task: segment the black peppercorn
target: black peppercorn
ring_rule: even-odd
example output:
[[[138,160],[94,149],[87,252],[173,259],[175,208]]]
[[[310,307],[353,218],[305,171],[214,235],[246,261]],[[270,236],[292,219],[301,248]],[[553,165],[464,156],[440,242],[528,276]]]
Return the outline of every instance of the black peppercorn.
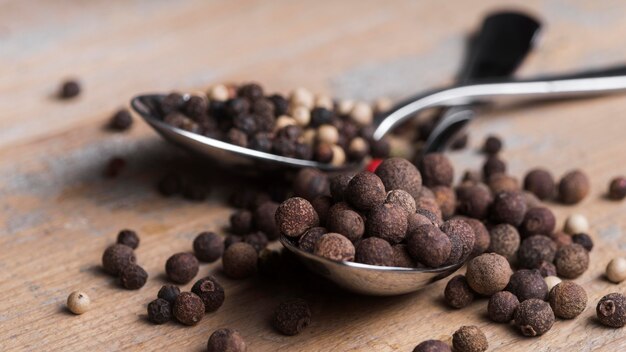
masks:
[[[620,176],[612,179],[609,186],[608,197],[613,200],[621,200],[626,198],[626,177]]]
[[[555,182],[553,177],[551,173],[544,169],[538,168],[532,170],[528,172],[524,179],[524,189],[532,193],[536,196],[541,200],[544,200],[552,197],[555,193]]]
[[[382,238],[392,244],[396,244],[401,242],[405,238],[408,224],[407,217],[405,210],[401,207],[399,205],[386,203],[387,204],[381,204],[371,208],[365,223],[365,230],[368,235]]]
[[[134,264],[136,260],[133,249],[125,245],[118,244],[114,244],[106,249],[103,254],[102,261],[102,265],[105,271],[113,275],[118,275],[123,267],[130,264]]]
[[[148,319],[153,323],[157,324],[161,324],[165,323],[171,319],[172,315],[170,302],[160,298],[157,298],[149,303],[147,307]]]
[[[490,135],[485,140],[483,147],[483,151],[487,154],[493,155],[499,153],[502,148],[502,142],[500,138],[496,136]]]
[[[224,329],[219,329],[212,333],[207,343],[207,352],[247,352],[247,347],[245,342],[238,331],[233,329],[223,328]]]
[[[228,131],[227,136],[227,142],[228,142],[237,146],[243,147],[247,147],[248,143],[248,139],[246,133],[236,128],[232,128]]]
[[[131,127],[133,121],[132,117],[130,113],[127,109],[119,109],[111,118],[109,124],[109,128],[113,130],[122,131],[126,130]]]
[[[263,132],[259,132],[254,135],[249,142],[248,145],[249,148],[263,152],[269,153],[272,149],[272,138],[270,134]]]
[[[448,281],[444,291],[444,297],[447,304],[452,307],[459,309],[468,306],[472,302],[474,298],[474,294],[468,284],[466,279],[464,275],[457,275]]]
[[[248,114],[242,114],[235,116],[232,120],[234,128],[244,133],[247,137],[254,135],[258,130],[257,123],[254,115]]]
[[[191,132],[196,133],[200,132],[200,127],[196,122],[182,114],[178,112],[171,112],[164,117],[164,122],[176,128]]]
[[[590,189],[590,183],[585,173],[580,170],[574,170],[565,174],[561,179],[559,183],[559,197],[563,204],[576,204],[586,197]]]
[[[285,335],[292,336],[298,334],[310,324],[311,318],[311,312],[307,302],[302,299],[292,299],[282,303],[276,308],[272,322],[273,325],[276,330]]]
[[[420,170],[424,185],[428,187],[432,187],[440,185],[445,186],[451,186],[452,184],[454,173],[453,167],[449,159],[444,154],[438,153],[432,153],[424,156],[420,164]]]
[[[180,294],[180,290],[178,286],[172,285],[166,284],[168,285],[163,285],[159,291],[157,297],[161,299],[163,299],[169,302],[170,304],[174,304],[176,297]]]
[[[173,306],[173,316],[182,324],[191,326],[197,324],[203,317],[205,313],[205,308],[202,299],[192,292],[181,292],[177,297]]]
[[[330,124],[334,118],[334,114],[332,111],[322,107],[315,107],[311,112],[311,116],[310,127],[318,127],[325,124]]]
[[[333,146],[327,143],[320,143],[315,147],[314,154],[314,159],[319,162],[322,163],[330,163],[332,160],[334,155]]]
[[[250,109],[250,105],[249,101],[243,98],[234,98],[226,101],[226,110],[228,114],[232,117],[249,112]]]
[[[420,225],[412,232],[406,235],[407,249],[412,258],[416,261],[424,264],[430,267],[438,267],[444,264],[450,255],[451,249],[450,238],[437,227],[433,225]]]
[[[138,236],[135,231],[127,229],[124,229],[118,233],[117,239],[117,243],[120,244],[125,245],[132,248],[132,249],[136,249],[138,247],[140,240]]]
[[[620,328],[626,325],[626,296],[620,293],[611,293],[604,296],[598,303],[596,309],[596,313],[599,320],[605,326],[616,328]]]
[[[512,292],[519,300],[521,302],[533,298],[544,300],[546,300],[548,292],[548,288],[545,281],[538,271],[534,270],[522,269],[513,273],[505,290]]]
[[[223,303],[225,298],[224,289],[215,278],[209,276],[199,280],[195,283],[191,289],[191,293],[192,292],[202,299],[206,312],[211,312],[215,311],[220,308]]]
[[[512,293],[508,291],[500,291],[491,296],[489,300],[488,307],[488,314],[491,320],[498,323],[506,323],[510,322],[513,318],[515,312],[519,305],[519,301],[517,297]]]
[[[59,93],[59,97],[63,99],[67,99],[75,97],[79,95],[81,90],[80,84],[77,81],[73,80],[69,80],[62,83]]]
[[[355,261],[359,263],[382,266],[394,266],[394,252],[392,246],[386,241],[380,238],[374,237],[370,237],[360,241],[356,247]]]
[[[254,247],[247,243],[240,242],[238,243],[234,243],[225,250],[222,259],[223,269],[225,274],[229,277],[235,279],[241,279],[249,277],[256,273],[257,270],[258,254]]]
[[[274,94],[268,97],[268,98],[274,105],[274,110],[275,116],[279,116],[284,115],[288,112],[289,104],[288,100],[281,95],[279,94]]]
[[[591,237],[587,234],[583,233],[579,233],[572,236],[572,239],[573,243],[576,243],[580,245],[586,249],[587,251],[591,251],[593,248],[593,241]]]
[[[197,274],[199,269],[199,265],[198,261],[194,255],[190,253],[182,252],[184,253],[178,253],[173,255],[167,260],[165,268],[168,278],[173,282],[180,284],[185,284],[192,280]]]
[[[184,96],[181,94],[176,92],[172,92],[167,95],[161,100],[160,104],[160,108],[163,116],[167,115],[180,109],[185,102]]]
[[[551,262],[554,260],[557,249],[556,244],[548,237],[540,235],[534,235],[523,240],[518,251],[518,263],[522,268],[535,269],[543,262]]]
[[[148,276],[147,272],[143,268],[138,265],[134,264],[129,264],[120,269],[120,281],[123,287],[130,290],[135,290],[140,288],[144,286],[147,280]]]
[[[545,333],[550,330],[555,320],[554,314],[549,304],[543,300],[535,299],[529,299],[520,303],[514,315],[515,325],[519,328],[523,335],[531,337],[543,335]]]
[[[255,83],[249,83],[239,87],[237,91],[238,95],[247,99],[250,101],[254,101],[263,97],[264,94],[263,89],[259,84]]]

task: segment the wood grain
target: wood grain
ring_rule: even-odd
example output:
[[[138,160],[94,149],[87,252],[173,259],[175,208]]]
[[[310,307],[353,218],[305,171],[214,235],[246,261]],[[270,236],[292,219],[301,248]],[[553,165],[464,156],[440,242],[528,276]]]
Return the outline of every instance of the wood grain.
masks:
[[[193,237],[203,229],[223,232],[230,210],[223,202],[238,180],[212,174],[212,166],[188,162],[185,155],[163,142],[139,120],[129,133],[112,134],[101,128],[111,114],[137,92],[202,89],[214,81],[258,81],[279,92],[299,86],[344,97],[369,98],[385,95],[395,98],[450,81],[462,49],[463,37],[487,11],[502,6],[495,0],[455,2],[432,1],[248,1],[0,1],[0,288],[0,350],[114,351],[119,350],[202,350],[211,332],[221,326],[239,329],[253,351],[410,351],[420,341],[431,338],[447,340],[460,325],[477,324],[485,331],[493,351],[626,350],[626,332],[600,327],[595,320],[595,304],[606,292],[625,292],[626,284],[614,285],[601,278],[607,260],[626,251],[626,202],[609,202],[603,198],[610,177],[626,173],[626,101],[623,96],[494,111],[472,125],[470,150],[452,154],[459,174],[467,167],[478,168],[483,158],[475,151],[485,135],[495,132],[506,139],[505,157],[513,174],[521,177],[530,166],[546,166],[557,176],[572,168],[584,168],[591,176],[593,193],[575,208],[553,205],[561,225],[568,213],[579,212],[590,218],[595,245],[590,269],[578,281],[588,290],[589,306],[577,320],[559,321],[545,336],[535,339],[521,338],[512,327],[490,323],[485,317],[486,301],[481,300],[462,310],[450,310],[441,303],[444,281],[415,294],[386,298],[359,297],[327,287],[312,277],[302,282],[272,285],[260,280],[232,281],[222,276],[219,263],[201,266],[201,274],[214,273],[224,284],[227,297],[224,306],[191,329],[173,323],[155,327],[145,320],[145,307],[163,283],[164,262],[171,253],[190,249]],[[548,25],[539,47],[524,66],[522,75],[605,65],[624,61],[625,3],[618,1],[528,1],[513,1],[514,6],[539,15]],[[124,291],[99,270],[100,256],[120,228],[135,228],[143,238],[136,255],[151,277],[146,286],[137,292]],[[195,203],[159,197],[153,186],[163,167],[175,160],[191,168],[203,168],[215,187],[210,202]],[[290,296],[304,296],[312,301],[313,323],[300,336],[284,337],[271,330],[268,321],[275,304]],[[68,293],[77,289],[88,291],[94,308],[82,316],[69,315],[63,306]],[[61,79],[77,76],[84,85],[84,92],[77,100],[61,102],[52,97]],[[102,170],[110,156],[125,156],[129,166],[118,180],[103,179]]]

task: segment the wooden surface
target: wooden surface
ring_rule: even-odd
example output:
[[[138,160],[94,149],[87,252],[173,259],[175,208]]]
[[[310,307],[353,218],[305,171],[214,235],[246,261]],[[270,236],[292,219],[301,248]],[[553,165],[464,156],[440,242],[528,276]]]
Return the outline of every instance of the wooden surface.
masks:
[[[626,100],[623,96],[536,106],[490,113],[471,127],[471,149],[453,155],[459,173],[466,167],[478,168],[483,158],[475,152],[484,135],[494,132],[504,137],[511,172],[520,177],[530,166],[547,166],[557,175],[579,166],[591,175],[593,193],[582,203],[573,207],[554,206],[561,227],[564,216],[576,211],[589,217],[596,246],[591,255],[591,268],[577,281],[588,290],[589,306],[576,320],[558,322],[543,338],[522,338],[512,327],[490,323],[485,316],[486,300],[478,300],[465,310],[453,311],[441,304],[444,281],[415,294],[386,298],[357,297],[331,289],[307,291],[313,284],[271,285],[257,279],[236,281],[223,278],[219,263],[201,266],[200,275],[215,273],[224,284],[227,298],[223,307],[192,328],[172,323],[157,327],[146,322],[145,307],[163,283],[164,260],[172,253],[190,249],[193,236],[204,229],[222,232],[230,212],[223,202],[233,184],[211,176],[214,191],[209,202],[197,203],[159,197],[153,187],[167,160],[184,157],[138,120],[130,133],[112,134],[101,128],[110,115],[138,92],[200,89],[216,81],[256,80],[279,92],[300,86],[342,97],[370,99],[382,95],[397,98],[450,80],[460,58],[464,34],[476,26],[484,12],[500,6],[500,1],[266,1],[263,5],[244,1],[209,2],[205,1],[0,1],[0,289],[0,350],[112,351],[117,350],[203,350],[210,332],[222,326],[239,329],[253,351],[410,351],[420,341],[431,338],[447,340],[460,325],[475,324],[484,329],[492,351],[626,350],[626,330],[601,328],[594,319],[597,300],[606,293],[626,290],[626,284],[612,285],[601,277],[608,259],[626,252],[626,203],[607,202],[603,197],[609,178],[626,172]],[[541,16],[548,25],[537,50],[523,67],[521,75],[594,67],[625,60],[626,7],[622,1],[525,1],[515,5]],[[136,256],[151,277],[140,291],[124,291],[98,269],[103,249],[113,242],[119,228],[135,228],[143,239]],[[282,298],[302,295],[312,302],[313,322],[300,336],[285,337],[273,332],[268,323],[273,308]],[[80,317],[69,314],[63,306],[68,293],[84,289],[93,300],[93,309]],[[60,80],[75,76],[83,83],[84,93],[76,100],[61,102],[52,98]],[[112,155],[127,158],[129,166],[116,181],[102,178],[102,169]]]

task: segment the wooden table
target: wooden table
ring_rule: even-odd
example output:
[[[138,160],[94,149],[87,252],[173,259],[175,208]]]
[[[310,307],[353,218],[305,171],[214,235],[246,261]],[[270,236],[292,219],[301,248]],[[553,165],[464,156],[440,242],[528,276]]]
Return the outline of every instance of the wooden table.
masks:
[[[560,321],[542,338],[523,338],[510,326],[493,324],[485,317],[486,301],[481,300],[462,310],[450,310],[441,302],[445,280],[415,294],[386,298],[359,297],[333,290],[307,293],[298,287],[267,284],[258,279],[235,281],[222,277],[219,263],[201,266],[201,274],[216,273],[224,285],[228,297],[223,307],[192,328],[172,323],[156,327],[145,320],[145,307],[163,283],[164,260],[172,253],[190,249],[192,238],[202,230],[223,231],[231,210],[224,203],[230,188],[216,180],[210,201],[198,203],[160,197],[153,188],[165,162],[183,155],[161,140],[139,119],[129,133],[113,134],[101,128],[113,112],[138,92],[201,89],[213,82],[256,80],[279,92],[300,86],[342,97],[370,99],[383,95],[397,98],[450,80],[459,62],[464,37],[487,11],[500,6],[497,0],[453,2],[429,1],[279,1],[260,4],[244,1],[144,1],[3,1],[0,7],[0,235],[0,350],[108,351],[113,350],[203,350],[210,333],[221,326],[239,329],[253,351],[410,351],[420,341],[431,338],[447,340],[460,325],[475,324],[484,329],[492,351],[626,350],[626,330],[602,328],[594,319],[597,300],[608,292],[626,291],[626,284],[614,285],[601,278],[608,259],[626,251],[626,202],[616,203],[603,198],[609,178],[626,172],[626,99],[622,96],[496,111],[472,125],[470,149],[452,154],[459,174],[466,167],[479,167],[483,158],[475,151],[487,133],[504,136],[511,173],[521,177],[530,166],[546,166],[558,176],[571,168],[584,168],[591,177],[593,192],[583,203],[572,207],[554,206],[561,227],[564,217],[576,211],[589,217],[595,242],[590,269],[576,281],[585,287],[590,298],[587,310],[574,321]],[[615,1],[526,1],[516,6],[540,15],[547,24],[540,47],[523,66],[522,75],[592,67],[620,62],[626,59],[624,3]],[[140,291],[124,291],[98,269],[103,249],[114,241],[118,229],[135,228],[143,239],[136,255],[151,277]],[[283,298],[301,294],[312,301],[313,324],[301,334],[292,338],[276,334],[267,323],[274,306]],[[93,299],[93,310],[74,317],[63,308],[68,293],[84,289]],[[74,76],[83,83],[84,93],[73,101],[59,101],[53,97],[61,80]],[[128,168],[115,180],[102,178],[102,168],[113,155],[127,158]]]

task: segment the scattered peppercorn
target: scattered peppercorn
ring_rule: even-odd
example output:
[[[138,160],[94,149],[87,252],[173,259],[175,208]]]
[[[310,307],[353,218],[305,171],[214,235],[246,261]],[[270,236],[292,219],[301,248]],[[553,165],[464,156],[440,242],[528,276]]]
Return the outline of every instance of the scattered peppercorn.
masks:
[[[510,322],[514,318],[514,314],[520,303],[517,297],[512,293],[508,291],[500,291],[491,296],[488,303],[488,314],[490,319],[495,322],[500,323],[506,323]]]
[[[486,337],[482,330],[476,326],[461,326],[453,335],[452,341],[453,347],[455,351],[472,352],[482,352],[488,350],[488,342]]]
[[[192,292],[181,292],[177,297],[174,304],[172,312],[174,317],[182,324],[191,326],[197,324],[203,317],[205,313],[205,308],[202,299]]]
[[[374,237],[370,237],[360,241],[356,247],[355,256],[355,261],[360,263],[372,265],[385,266],[394,266],[394,252],[392,246],[386,241],[380,238]]]
[[[525,200],[521,193],[522,192],[502,192],[495,195],[493,203],[491,206],[490,215],[494,222],[499,223],[507,223],[518,227],[524,219],[525,214],[527,210]]]
[[[604,296],[598,303],[596,309],[597,316],[599,320],[603,325],[615,328],[620,328],[626,325],[626,296],[620,293],[611,293]]]
[[[144,286],[147,280],[148,276],[147,272],[143,268],[138,265],[134,264],[129,264],[120,269],[120,281],[123,287],[130,290],[135,290],[140,288]]]
[[[114,244],[106,249],[103,255],[102,260],[102,264],[105,271],[112,275],[118,275],[123,267],[130,264],[134,264],[136,260],[133,249],[125,245],[118,244]]]
[[[513,293],[518,298],[520,302],[533,298],[544,300],[546,300],[548,293],[548,288],[546,282],[537,270],[522,269],[513,273],[505,290]]]
[[[487,252],[493,252],[502,255],[511,263],[516,256],[520,245],[520,236],[516,228],[509,224],[500,224],[491,228],[490,232],[490,246]]]
[[[520,227],[521,233],[526,237],[537,234],[547,235],[553,232],[556,225],[556,219],[552,211],[544,207],[536,207],[528,209]]]
[[[276,223],[281,233],[289,237],[298,237],[303,234],[306,230],[319,225],[319,218],[312,205],[306,199],[298,197],[294,197],[282,202],[276,211],[275,217]]]
[[[211,312],[215,311],[220,308],[223,303],[225,298],[224,289],[214,277],[209,276],[196,281],[196,282],[191,289],[191,293],[192,292],[202,299],[206,312]]]
[[[258,254],[254,247],[249,244],[242,242],[235,243],[225,249],[222,259],[223,269],[225,274],[229,277],[235,279],[241,279],[249,277],[256,273],[258,262]]]
[[[165,268],[167,276],[172,282],[180,284],[185,284],[192,280],[197,274],[199,269],[199,265],[198,261],[194,255],[186,252],[182,252],[173,255],[167,260]]]
[[[529,299],[520,303],[514,315],[515,325],[519,328],[523,335],[531,337],[543,335],[545,333],[550,330],[555,320],[554,314],[549,304],[543,300],[535,299]]]
[[[118,233],[117,239],[117,243],[120,244],[125,245],[133,249],[135,249],[138,247],[140,240],[138,236],[135,231],[127,229],[124,229]]]
[[[564,319],[573,319],[582,313],[586,307],[587,303],[587,295],[584,289],[579,285],[570,281],[564,281],[551,288],[549,295],[549,302],[556,317]]]
[[[386,197],[386,191],[383,183],[377,175],[368,171],[362,171],[356,175],[351,179],[345,192],[347,198],[351,205],[360,210],[368,210],[383,203]]]
[[[609,187],[608,195],[610,199],[615,200],[621,200],[626,198],[626,177],[621,176],[615,178],[611,180]]]
[[[468,284],[466,279],[464,275],[457,275],[449,280],[445,288],[444,293],[444,297],[447,304],[452,307],[458,309],[463,308],[467,306],[472,302],[474,298],[474,294]]]
[[[302,299],[292,299],[283,302],[276,308],[272,322],[274,328],[282,334],[290,336],[297,335],[311,323],[311,312],[308,303]]]
[[[566,218],[564,226],[564,231],[568,234],[573,235],[579,233],[585,233],[589,232],[590,227],[588,221],[584,215],[578,214],[572,214]]]
[[[523,240],[518,251],[518,263],[522,268],[533,269],[537,268],[542,262],[553,262],[557,249],[556,244],[548,237],[540,235],[534,235]]]
[[[81,90],[81,88],[79,82],[74,80],[67,80],[61,85],[59,93],[59,97],[62,99],[67,99],[75,97],[79,95]]]
[[[607,265],[605,274],[609,281],[615,283],[619,283],[626,280],[626,259],[622,258],[613,258]]]
[[[489,180],[490,177],[498,173],[506,173],[506,163],[496,155],[492,155],[488,157],[483,165],[483,176],[485,180]]]
[[[280,205],[272,201],[267,201],[260,204],[255,210],[253,214],[253,221],[259,231],[260,230],[267,235],[268,239],[274,239],[279,238],[280,232],[276,223],[275,217],[276,211]]]
[[[210,263],[215,261],[221,257],[224,250],[224,241],[222,237],[212,232],[202,232],[194,239],[193,244],[194,253],[196,258],[201,261]]]
[[[161,299],[163,299],[167,301],[171,304],[173,305],[177,296],[180,294],[180,289],[178,286],[167,284],[168,285],[163,285],[159,291],[157,297]]]
[[[122,131],[126,130],[132,126],[133,120],[131,115],[129,111],[125,108],[117,111],[112,117],[109,123],[109,128],[113,130]]]
[[[536,196],[541,200],[549,199],[554,196],[556,188],[554,179],[551,173],[546,170],[541,168],[537,168],[532,170],[527,173],[524,179],[524,189],[530,192]]]
[[[573,234],[572,239],[573,243],[576,243],[584,247],[587,251],[591,251],[593,248],[594,244],[592,239],[588,234],[584,233],[579,233],[574,235]]]
[[[158,298],[149,303],[147,307],[148,318],[152,323],[157,324],[163,324],[172,319],[171,303],[164,299]]]
[[[424,264],[430,267],[438,267],[444,264],[450,255],[451,249],[451,243],[449,237],[437,227],[433,225],[420,225],[412,232],[407,235],[407,249],[412,258],[416,261]]]
[[[207,352],[247,352],[247,347],[245,342],[240,334],[237,330],[227,328],[223,328],[215,331],[211,334],[207,343]]]
[[[407,192],[414,198],[418,196],[422,185],[422,180],[421,175],[415,166],[408,161],[408,160],[396,157],[384,160],[378,167],[375,173],[379,176],[387,191],[398,190],[403,190]]]
[[[405,238],[408,224],[406,214],[403,208],[395,204],[381,204],[372,208],[368,214],[365,224],[366,235],[379,237],[387,241],[392,244],[396,244],[401,242]]]
[[[436,340],[426,340],[417,345],[412,352],[451,352],[450,346],[442,341]]]
[[[508,283],[510,278],[513,273],[507,260],[503,256],[493,253],[486,253],[472,259],[468,262],[467,267],[466,278],[470,287],[477,293],[489,296],[504,289]]]
[[[581,170],[574,170],[565,174],[561,179],[559,183],[559,194],[561,201],[565,204],[576,204],[586,197],[590,189],[590,182],[586,175]]]
[[[86,312],[90,309],[91,303],[89,296],[85,293],[81,291],[74,291],[68,296],[66,305],[69,310],[73,313],[78,315],[82,314]]]
[[[489,135],[485,140],[483,147],[483,151],[488,154],[493,155],[499,153],[502,148],[502,140],[498,137],[493,135]]]
[[[586,271],[589,265],[589,254],[585,248],[578,244],[573,243],[569,245],[563,246],[557,250],[554,261],[558,275],[565,278],[570,279],[576,278]]]
[[[388,192],[385,201],[385,203],[391,204],[395,204],[401,207],[405,212],[409,216],[416,212],[416,205],[415,198],[407,192],[403,190],[398,189],[394,190]]]
[[[444,154],[438,153],[430,153],[423,157],[420,164],[420,168],[423,184],[428,187],[432,187],[440,185],[443,186],[451,186],[453,181],[454,171],[453,167],[449,159]]]

